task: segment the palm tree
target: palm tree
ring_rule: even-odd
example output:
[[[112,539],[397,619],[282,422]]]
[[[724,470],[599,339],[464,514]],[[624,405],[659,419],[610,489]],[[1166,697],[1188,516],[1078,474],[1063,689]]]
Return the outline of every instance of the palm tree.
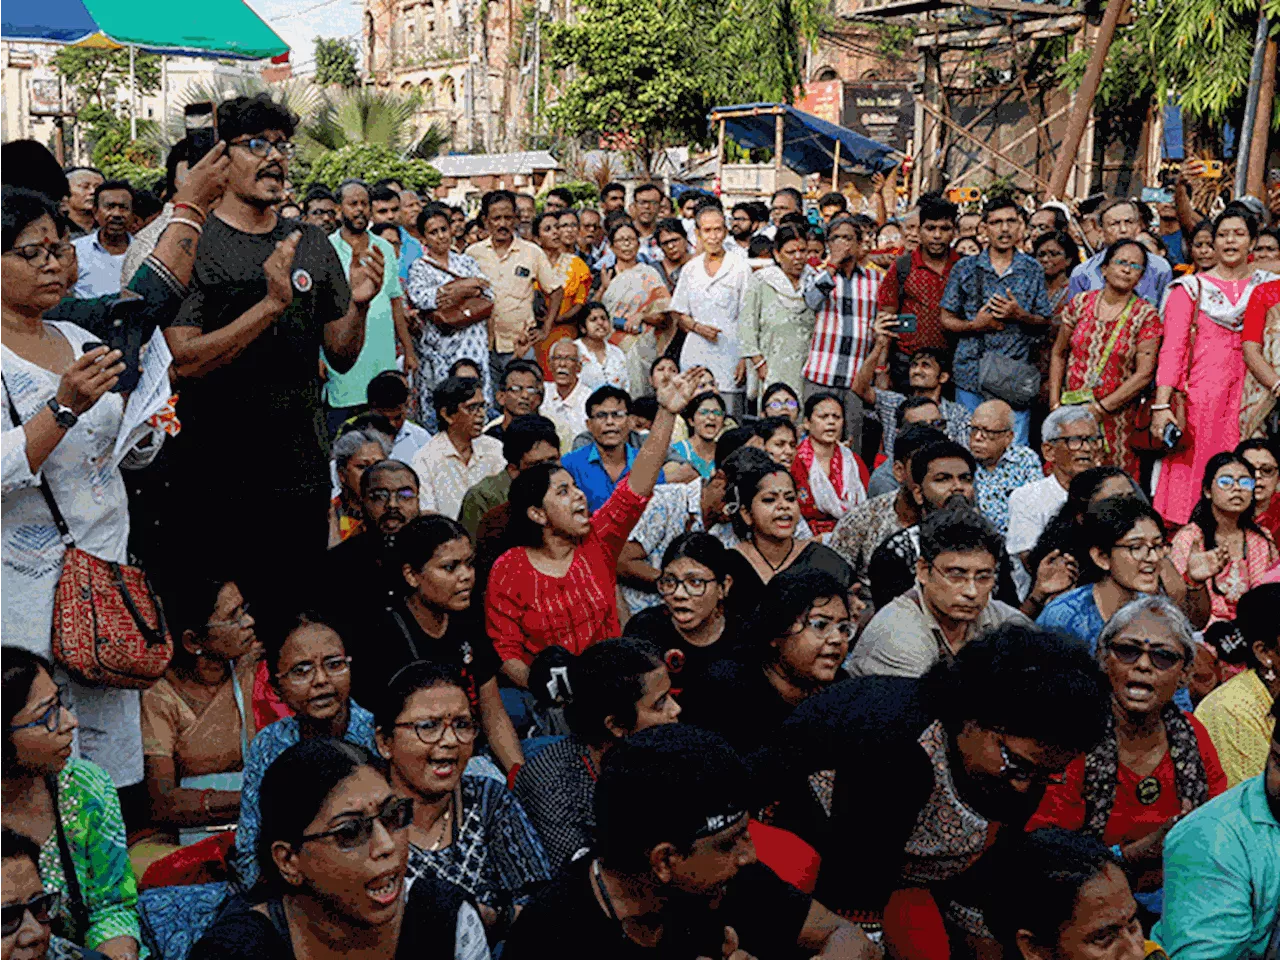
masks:
[[[295,139],[304,158],[310,159],[330,150],[336,150],[349,145],[365,143],[383,145],[400,154],[410,151],[416,145],[414,135],[414,118],[421,104],[416,90],[405,97],[369,86],[326,91],[323,95],[323,102],[313,119],[303,124]]]
[[[445,126],[438,121],[432,121],[410,152],[408,156],[419,159],[430,160],[440,155],[444,148],[450,142],[450,136]]]

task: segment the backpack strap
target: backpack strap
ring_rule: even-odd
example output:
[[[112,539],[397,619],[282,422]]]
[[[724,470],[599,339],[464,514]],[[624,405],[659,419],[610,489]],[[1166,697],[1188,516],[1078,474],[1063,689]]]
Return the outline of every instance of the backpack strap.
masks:
[[[898,290],[898,312],[902,313],[905,296],[905,287],[906,281],[912,269],[912,256],[909,252],[901,256],[895,261],[896,265],[896,269]]]

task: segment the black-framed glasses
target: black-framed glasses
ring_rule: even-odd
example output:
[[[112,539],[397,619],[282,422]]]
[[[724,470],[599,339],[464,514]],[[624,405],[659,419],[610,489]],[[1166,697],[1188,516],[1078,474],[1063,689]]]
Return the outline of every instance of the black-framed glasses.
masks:
[[[325,658],[318,663],[308,661],[296,664],[288,670],[276,675],[278,679],[301,687],[311,682],[315,676],[317,668],[322,669],[328,677],[342,676],[349,672],[352,657],[348,656],[335,656]]]
[[[421,742],[428,745],[438,743],[443,737],[446,730],[451,729],[459,743],[472,743],[478,734],[479,727],[475,720],[469,717],[457,717],[453,718],[429,718],[413,721],[394,723],[395,728],[411,728]]]
[[[678,578],[670,575],[663,575],[655,582],[659,594],[665,597],[674,595],[679,587],[683,587],[687,595],[692,598],[704,596],[708,586],[716,580],[712,579],[697,577]]]
[[[1103,442],[1103,438],[1101,434],[1093,434],[1093,435],[1081,437],[1077,436],[1055,438],[1048,442],[1055,443],[1061,443],[1070,451],[1079,451],[1087,446],[1090,447],[1097,446]]]
[[[35,921],[43,925],[49,924],[57,913],[61,900],[61,893],[57,891],[50,891],[39,894],[24,902],[9,904],[0,907],[0,936],[9,937],[16,933],[22,925],[26,914],[30,913]]]
[[[1143,654],[1147,654],[1153,667],[1157,670],[1163,672],[1185,664],[1184,656],[1176,651],[1154,645],[1149,641],[1136,642],[1114,641],[1107,645],[1108,653],[1125,665],[1134,665],[1140,660]]]
[[[981,440],[990,438],[995,439],[1003,435],[1013,433],[1011,428],[1000,429],[988,428],[970,424],[969,433],[971,437]]]
[[[47,258],[53,258],[60,263],[65,262],[74,254],[74,245],[69,242],[47,243],[27,244],[11,248],[6,254],[15,254],[30,263],[35,264],[38,259],[41,266]]]
[[[66,707],[67,684],[57,684],[54,702],[42,712],[40,716],[34,720],[23,724],[10,725],[8,729],[11,734],[20,730],[42,726],[50,733],[56,732],[61,725],[61,713]]]
[[[382,488],[373,489],[366,495],[370,502],[380,506],[386,506],[393,498],[400,504],[406,504],[419,498],[419,492],[411,486],[404,486],[393,491]]]
[[[1255,471],[1259,476],[1266,477],[1275,477],[1279,471],[1280,473],[1280,468],[1275,465],[1267,465],[1265,464],[1261,466],[1255,466]]]
[[[348,820],[332,829],[312,834],[304,834],[299,837],[300,844],[330,837],[334,838],[336,845],[343,850],[352,850],[367,844],[372,836],[374,823],[379,821],[390,834],[408,829],[413,819],[413,802],[410,798],[388,797],[377,814]]]
[[[1223,475],[1215,478],[1214,485],[1221,490],[1225,491],[1230,489],[1234,486],[1246,491],[1252,491],[1256,485],[1254,478],[1245,476],[1241,477]]]
[[[798,401],[788,398],[786,399],[772,399],[767,402],[765,406],[766,410],[787,410],[794,411],[799,409]]]
[[[1116,543],[1113,549],[1126,551],[1135,562],[1149,559],[1161,559],[1169,553],[1170,545],[1163,541],[1158,543],[1140,542]]]
[[[815,615],[807,618],[796,633],[800,632],[807,627],[824,640],[828,639],[834,634],[841,640],[845,642],[851,642],[856,631],[854,623],[848,620],[836,620],[822,616]]]
[[[1009,750],[1005,742],[1000,739],[999,746],[1002,763],[999,775],[1012,782],[1047,785],[1052,784],[1059,785],[1066,782],[1066,771],[1051,773],[1038,769],[1028,761]]]
[[[265,159],[274,150],[286,159],[290,159],[295,155],[296,147],[290,140],[279,140],[275,141],[260,137],[254,137],[246,140],[238,140],[230,142],[229,146],[238,146],[247,149],[255,156]]]

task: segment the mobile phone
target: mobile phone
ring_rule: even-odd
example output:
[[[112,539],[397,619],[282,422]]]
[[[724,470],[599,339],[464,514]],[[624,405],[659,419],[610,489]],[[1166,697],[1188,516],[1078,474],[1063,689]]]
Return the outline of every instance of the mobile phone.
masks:
[[[185,132],[188,143],[188,162],[191,167],[213,149],[218,139],[216,110],[212,101],[203,101],[188,105],[184,110],[184,118]]]
[[[612,323],[616,330],[624,330],[627,322],[626,318],[620,315],[612,317]]]
[[[1219,160],[1205,160],[1203,163],[1203,169],[1200,176],[1205,179],[1221,179],[1223,175],[1223,161]]]
[[[1177,445],[1182,436],[1182,431],[1173,423],[1168,423],[1165,428],[1162,435],[1162,441],[1165,447],[1171,450]]]
[[[141,315],[147,304],[143,298],[134,295],[127,297],[118,297],[109,310],[105,329],[94,330],[104,336],[103,340],[85,342],[81,347],[85,353],[101,345],[122,352],[121,360],[126,366],[112,391],[119,393],[133,392],[141,376],[140,357],[142,345],[152,332]]]
[[[1174,195],[1172,190],[1163,188],[1143,187],[1141,195],[1142,201],[1150,203],[1170,203],[1174,202]]]
[[[898,314],[897,319],[896,332],[900,334],[913,334],[917,332],[917,317],[913,314]]]

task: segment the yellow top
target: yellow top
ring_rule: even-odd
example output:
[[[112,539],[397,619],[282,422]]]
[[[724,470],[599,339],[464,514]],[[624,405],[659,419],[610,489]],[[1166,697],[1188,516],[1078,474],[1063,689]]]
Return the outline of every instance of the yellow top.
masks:
[[[1275,720],[1269,714],[1274,698],[1254,669],[1247,669],[1209,693],[1196,709],[1195,716],[1205,727],[1216,749],[1230,787],[1262,773],[1266,763]]]

